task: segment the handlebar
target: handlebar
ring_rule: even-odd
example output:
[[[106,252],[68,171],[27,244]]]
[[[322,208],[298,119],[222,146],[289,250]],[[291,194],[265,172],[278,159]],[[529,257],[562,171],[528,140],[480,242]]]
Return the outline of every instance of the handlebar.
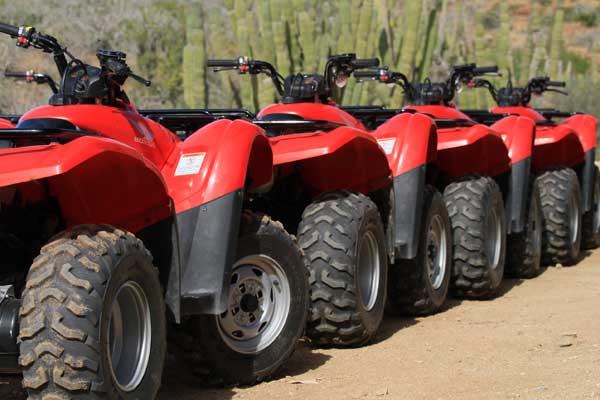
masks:
[[[378,58],[371,58],[367,59],[354,59],[352,62],[352,66],[357,69],[362,69],[367,68],[378,67],[380,62]]]
[[[3,33],[7,34],[13,37],[17,37],[19,34],[19,27],[14,26],[2,23],[0,23],[0,32]]]
[[[475,67],[473,70],[474,75],[481,75],[491,73],[498,73],[498,66],[489,66],[485,67]]]
[[[380,70],[364,70],[362,71],[355,71],[353,75],[354,75],[354,77],[358,79],[367,78],[375,79],[379,78],[381,74]]]
[[[562,87],[566,87],[566,82],[554,81],[548,81],[547,84],[547,86]]]
[[[207,61],[207,66],[210,67],[234,68],[239,66],[239,59],[237,60],[224,60],[212,59]]]
[[[16,78],[25,79],[33,75],[33,73],[25,72],[13,72],[5,71],[4,76],[8,78]]]

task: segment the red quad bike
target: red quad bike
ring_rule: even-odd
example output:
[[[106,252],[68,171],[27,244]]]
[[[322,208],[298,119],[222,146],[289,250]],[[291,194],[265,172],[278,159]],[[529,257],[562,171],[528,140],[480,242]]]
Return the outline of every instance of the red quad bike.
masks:
[[[159,389],[166,348],[167,314],[174,322],[199,327],[193,334],[211,368],[229,381],[251,383],[273,373],[291,354],[304,329],[308,303],[308,282],[301,250],[279,222],[248,210],[251,198],[273,179],[272,153],[268,138],[256,126],[244,121],[219,120],[194,133],[184,141],[159,124],[138,114],[121,87],[129,77],[147,85],[151,83],[131,73],[122,52],[100,50],[97,54],[101,68],[88,65],[72,56],[57,40],[30,27],[0,24],[0,31],[17,38],[18,47],[34,47],[53,54],[62,82],[48,105],[23,114],[16,128],[1,130],[0,185],[0,243],[4,250],[0,277],[0,372],[18,372],[16,356],[23,373],[23,385],[31,398],[100,398],[153,399]]]
[[[454,246],[453,288],[458,295],[475,298],[491,297],[496,294],[503,277],[506,263],[507,273],[523,276],[534,276],[540,271],[540,232],[538,228],[541,215],[538,193],[529,189],[531,148],[535,126],[530,119],[515,116],[502,119],[490,127],[477,123],[455,108],[451,102],[460,84],[471,81],[474,76],[497,72],[497,67],[477,67],[473,64],[454,67],[450,77],[446,82],[433,83],[428,80],[413,86],[402,73],[391,72],[386,68],[362,72],[354,75],[359,79],[372,79],[384,83],[399,84],[405,92],[410,105],[405,107],[403,111],[423,113],[433,117],[437,125],[437,154],[427,166],[429,173],[429,182],[443,192],[453,228]],[[397,111],[381,109],[382,114]],[[383,122],[384,118],[375,121],[376,125]],[[508,233],[508,255],[506,239]]]
[[[424,116],[402,115],[394,122],[391,137],[409,138],[392,153],[396,166],[392,169],[384,152],[373,135],[368,132],[363,124],[330,101],[333,84],[343,85],[356,69],[378,65],[378,60],[358,60],[353,53],[330,57],[324,74],[296,74],[283,79],[270,63],[242,58],[235,60],[212,60],[207,64],[218,69],[234,69],[241,73],[257,74],[264,73],[271,77],[282,98],[282,102],[268,106],[258,113],[255,123],[265,129],[272,145],[277,178],[272,189],[263,199],[263,205],[282,221],[287,229],[298,234],[299,243],[304,251],[310,274],[312,304],[306,332],[316,343],[339,346],[358,345],[365,342],[375,334],[384,313],[387,284],[387,259],[404,258],[427,257],[424,241],[419,241],[419,235],[428,235],[431,250],[429,254],[441,267],[435,273],[435,293],[423,293],[426,289],[422,270],[412,271],[415,276],[408,284],[414,286],[423,304],[412,305],[422,310],[430,306],[436,295],[445,298],[449,276],[443,269],[450,264],[450,236],[445,209],[432,190],[419,193],[407,183],[420,178],[417,172],[397,179],[398,170],[419,169],[417,157],[427,157],[427,137],[435,135],[435,128],[430,119]],[[428,229],[421,228],[421,209],[423,202],[428,225]],[[414,157],[407,151],[412,142],[419,155]],[[410,135],[415,131],[422,132],[422,138]]]
[[[48,75],[41,73],[37,73],[31,70],[24,72],[13,72],[5,71],[4,76],[9,78],[13,78],[17,81],[23,81],[28,83],[47,84],[51,89],[54,94],[56,94],[58,90],[56,85],[53,79]],[[0,115],[0,129],[7,128],[14,128],[17,123],[20,116],[18,115]]]
[[[487,87],[498,106],[491,110],[491,115],[508,114],[521,115],[533,119],[536,123],[536,130],[532,161],[532,172],[538,176],[536,180],[541,196],[544,219],[543,230],[543,252],[544,262],[548,264],[561,263],[567,265],[577,262],[580,252],[580,245],[587,249],[598,247],[600,243],[600,179],[595,163],[596,132],[597,122],[593,116],[579,113],[570,113],[553,110],[534,110],[529,104],[532,95],[540,95],[545,92],[567,93],[552,87],[564,87],[566,83],[552,81],[547,77],[538,77],[530,80],[525,87],[513,87],[510,77],[507,87],[497,89],[488,80],[475,80],[473,87]],[[470,111],[475,117],[486,118],[489,113],[480,111]],[[565,118],[560,122],[555,122],[553,118]]]

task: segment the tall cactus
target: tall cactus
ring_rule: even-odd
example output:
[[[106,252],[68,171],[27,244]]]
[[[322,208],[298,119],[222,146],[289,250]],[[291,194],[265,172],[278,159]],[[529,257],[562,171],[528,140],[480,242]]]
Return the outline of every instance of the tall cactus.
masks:
[[[184,100],[187,106],[191,108],[199,108],[207,105],[206,77],[205,71],[206,59],[204,30],[202,16],[202,9],[200,3],[196,2],[188,7],[186,15],[186,44],[183,50],[183,72]]]
[[[512,71],[512,67],[509,63],[510,51],[510,43],[511,23],[509,11],[509,3],[503,0],[500,4],[500,31],[497,37],[496,56],[496,63],[499,67],[501,71],[506,71],[509,67]]]
[[[276,61],[273,56],[275,54],[275,47],[273,37],[271,10],[271,0],[257,0],[256,4],[259,18],[260,38],[255,44],[259,52],[255,52],[255,57],[266,60],[273,63],[277,66]],[[260,107],[273,103],[276,97],[275,91],[270,78],[266,76],[262,76],[258,81],[258,102]]]
[[[558,64],[563,46],[563,36],[564,14],[563,4],[562,0],[557,1],[557,8],[555,12],[550,41],[549,57],[551,63],[549,73],[555,76],[558,72]]]
[[[355,51],[358,57],[362,58],[370,56],[369,49],[369,44],[372,37],[372,29],[371,27],[373,19],[373,0],[364,0],[360,12],[359,22],[356,31],[356,40]],[[351,81],[355,85],[352,89],[352,97],[349,99],[352,104],[358,104],[361,99],[361,93],[365,85],[356,85],[354,80]]]
[[[404,7],[404,31],[401,48],[396,66],[396,70],[404,73],[412,79],[413,73],[413,69],[418,42],[417,33],[418,32],[422,7],[421,2],[415,1],[406,1]],[[391,101],[392,107],[400,107],[403,101],[401,96],[396,92]]]

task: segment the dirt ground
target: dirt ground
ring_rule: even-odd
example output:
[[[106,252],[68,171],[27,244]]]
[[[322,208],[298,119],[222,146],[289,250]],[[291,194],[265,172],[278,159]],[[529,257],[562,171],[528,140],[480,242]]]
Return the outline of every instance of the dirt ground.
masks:
[[[339,350],[314,349],[303,342],[278,376],[272,380],[249,388],[211,388],[201,384],[187,370],[170,368],[165,375],[160,399],[196,400],[261,399],[308,399],[321,400],[354,399],[600,399],[600,250],[588,255],[575,267],[547,269],[541,276],[529,281],[505,280],[502,295],[493,301],[451,301],[447,310],[428,318],[408,319],[386,318],[376,342],[361,349]],[[16,384],[0,378],[6,388]],[[14,394],[1,399],[20,398]]]

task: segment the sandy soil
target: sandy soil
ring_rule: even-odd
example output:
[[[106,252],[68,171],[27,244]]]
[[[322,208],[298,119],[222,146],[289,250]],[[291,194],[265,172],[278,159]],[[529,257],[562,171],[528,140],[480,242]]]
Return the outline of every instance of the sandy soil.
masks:
[[[272,380],[249,388],[211,388],[202,384],[186,370],[168,370],[159,399],[200,400],[256,399],[312,399],[316,400],[361,399],[600,399],[600,251],[595,251],[574,267],[549,269],[536,279],[525,281],[505,280],[502,295],[493,301],[451,301],[446,311],[426,318],[410,319],[386,318],[376,342],[360,349],[340,350],[313,349],[307,343],[301,343],[297,351],[278,376]],[[2,399],[20,398],[14,394]],[[16,383],[1,385],[6,389]]]
[[[540,276],[532,280],[505,280],[502,296],[490,301],[451,301],[446,311],[426,318],[410,319],[386,318],[376,342],[364,348],[344,350],[319,350],[303,343],[276,379],[249,388],[208,389],[195,385],[193,377],[179,374],[167,375],[160,399],[190,400],[261,399],[312,399],[316,400],[361,399],[600,399],[600,251],[595,251],[574,267],[548,269]]]

